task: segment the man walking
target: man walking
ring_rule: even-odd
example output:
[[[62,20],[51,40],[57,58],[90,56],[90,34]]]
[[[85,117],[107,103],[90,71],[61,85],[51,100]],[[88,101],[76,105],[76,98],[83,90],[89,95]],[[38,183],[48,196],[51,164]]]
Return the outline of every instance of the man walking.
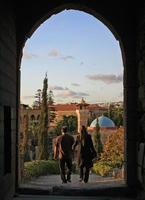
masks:
[[[71,182],[72,164],[72,160],[73,154],[72,147],[74,143],[74,139],[73,136],[69,135],[67,132],[67,128],[68,127],[64,126],[61,131],[62,133],[63,134],[57,137],[54,149],[54,159],[56,159],[58,155],[59,160],[60,172],[62,183],[64,183]],[[66,171],[66,166],[67,168],[67,174]]]

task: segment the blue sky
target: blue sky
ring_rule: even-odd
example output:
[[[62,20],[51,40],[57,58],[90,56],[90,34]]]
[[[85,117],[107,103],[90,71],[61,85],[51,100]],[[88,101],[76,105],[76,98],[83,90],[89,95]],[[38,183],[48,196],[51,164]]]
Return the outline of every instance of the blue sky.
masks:
[[[104,102],[119,101],[123,99],[123,85],[122,80],[123,68],[121,52],[119,43],[107,27],[101,22],[91,15],[84,12],[72,10],[64,11],[52,16],[42,24],[39,27],[27,41],[23,51],[23,56],[21,64],[21,103],[32,105],[37,89],[42,89],[43,85],[43,80],[47,71],[48,81],[48,89],[52,90],[54,94],[55,103],[80,102],[82,97],[89,103]]]

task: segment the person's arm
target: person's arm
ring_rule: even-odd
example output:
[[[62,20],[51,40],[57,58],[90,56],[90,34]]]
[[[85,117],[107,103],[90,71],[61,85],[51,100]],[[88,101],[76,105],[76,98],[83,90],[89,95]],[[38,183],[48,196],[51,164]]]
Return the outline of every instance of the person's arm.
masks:
[[[78,144],[78,135],[75,141],[74,139],[73,150],[74,152],[75,148]]]
[[[55,143],[54,150],[54,154],[53,159],[57,159],[58,155],[58,138]]]
[[[94,159],[97,155],[97,153],[94,147],[93,142],[91,136],[90,137],[90,148],[92,152],[92,157],[94,157]]]

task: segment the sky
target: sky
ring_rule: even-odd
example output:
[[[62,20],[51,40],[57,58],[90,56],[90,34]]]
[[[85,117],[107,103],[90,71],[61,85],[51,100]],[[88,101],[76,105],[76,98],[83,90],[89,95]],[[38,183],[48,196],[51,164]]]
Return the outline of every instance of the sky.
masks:
[[[38,28],[27,41],[23,50],[23,55],[21,63],[21,103],[32,105],[35,99],[34,98],[37,90],[43,88],[43,82],[46,72],[48,79],[48,89],[53,91],[55,103],[61,103],[80,102],[83,96],[87,103],[122,101],[123,99],[123,67],[121,51],[119,44],[112,33],[103,23],[93,16],[82,11],[70,10],[65,10],[52,16],[38,27]]]

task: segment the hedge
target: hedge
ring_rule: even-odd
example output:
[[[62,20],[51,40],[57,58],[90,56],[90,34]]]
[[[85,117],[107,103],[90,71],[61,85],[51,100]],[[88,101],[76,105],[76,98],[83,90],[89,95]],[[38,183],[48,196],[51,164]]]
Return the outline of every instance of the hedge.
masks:
[[[36,161],[25,162],[24,165],[24,170],[23,179],[24,181],[29,180],[34,177],[38,177],[42,175],[55,174],[59,174],[59,166],[58,161],[52,160],[34,160]]]

